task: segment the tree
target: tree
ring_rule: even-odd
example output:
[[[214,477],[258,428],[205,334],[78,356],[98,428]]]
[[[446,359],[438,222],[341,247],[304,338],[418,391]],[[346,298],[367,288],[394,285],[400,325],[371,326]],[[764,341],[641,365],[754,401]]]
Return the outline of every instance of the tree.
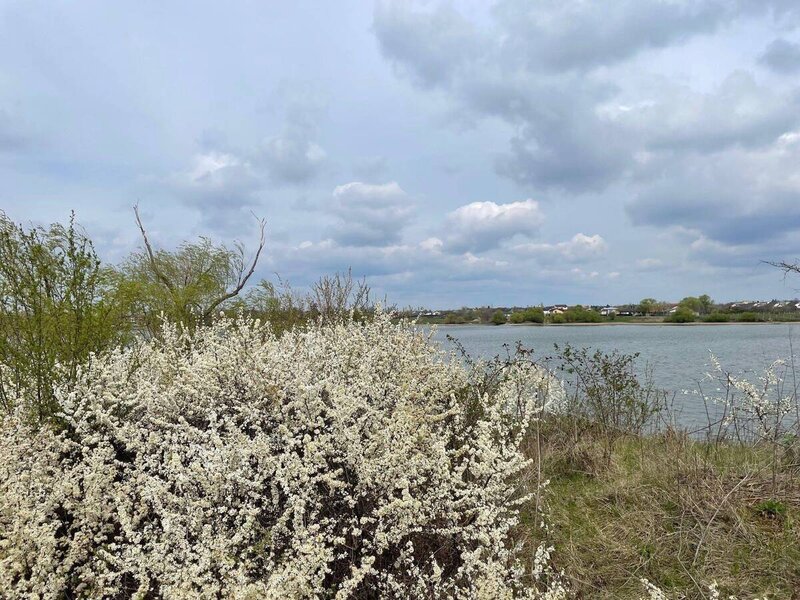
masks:
[[[202,236],[198,242],[183,242],[176,251],[154,250],[148,237],[138,211],[138,207],[133,208],[145,249],[131,254],[116,272],[119,294],[127,300],[132,309],[131,316],[135,319],[140,330],[155,335],[159,330],[162,317],[192,329],[197,323],[209,321],[215,313],[228,307],[243,289],[254,272],[265,242],[265,221],[259,220],[260,238],[254,257],[248,266],[245,260],[244,248],[238,241],[233,249],[215,243]]]
[[[111,272],[100,263],[89,237],[76,224],[73,212],[67,226],[55,224],[27,229],[14,223],[4,214],[0,212],[0,366],[0,405],[7,411],[12,409],[16,399],[25,402],[32,418],[40,422],[49,419],[58,409],[53,387],[64,383],[68,389],[76,378],[79,367],[89,356],[125,339],[130,332],[124,309],[113,292]]]
[[[709,295],[704,294],[700,296],[699,295],[698,300],[700,304],[700,314],[706,314],[710,313],[713,306],[713,301]]]
[[[502,310],[498,309],[492,314],[491,321],[494,325],[501,325],[507,323],[506,317]]]
[[[345,273],[337,273],[332,276],[325,275],[311,286],[311,293],[309,297],[309,307],[313,315],[321,318],[326,321],[332,321],[343,317],[347,318],[351,312],[356,319],[362,318],[368,313],[373,311],[370,302],[371,287],[366,284],[365,278],[358,280],[353,278],[351,268]]]
[[[639,305],[639,309],[643,314],[648,315],[656,311],[658,305],[658,301],[653,298],[645,298],[640,301]]]
[[[703,309],[703,302],[699,298],[690,296],[684,298],[679,302],[678,306],[689,310],[699,314]]]

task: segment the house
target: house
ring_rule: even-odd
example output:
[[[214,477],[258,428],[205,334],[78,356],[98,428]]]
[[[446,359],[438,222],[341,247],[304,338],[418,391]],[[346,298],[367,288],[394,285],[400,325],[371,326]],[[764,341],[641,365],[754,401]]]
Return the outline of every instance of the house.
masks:
[[[609,306],[608,306],[601,308],[599,311],[602,316],[609,316],[617,314],[619,312],[617,308],[618,307]]]

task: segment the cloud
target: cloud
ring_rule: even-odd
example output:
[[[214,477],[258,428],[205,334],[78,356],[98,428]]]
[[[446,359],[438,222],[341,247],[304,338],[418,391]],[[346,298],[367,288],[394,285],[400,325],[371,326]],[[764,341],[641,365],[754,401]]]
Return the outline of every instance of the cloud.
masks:
[[[471,23],[449,5],[441,4],[428,13],[410,10],[406,2],[380,1],[376,3],[373,24],[373,30],[379,41],[381,50],[399,68],[406,71],[422,87],[434,87],[450,79],[458,65],[479,56],[481,51],[476,30]]]
[[[544,216],[537,201],[531,199],[503,204],[488,201],[484,202],[475,202],[462,206],[447,215],[447,227],[446,246],[451,252],[483,251],[495,248],[503,242],[519,235],[529,237],[536,235],[544,220]]]
[[[734,146],[759,146],[772,143],[782,134],[800,124],[800,95],[795,91],[788,93],[759,85],[750,73],[739,70],[728,75],[715,90],[705,93],[698,93],[686,86],[662,85],[657,98],[630,106],[618,105],[614,108],[606,107],[612,120],[631,136],[642,140],[642,150],[647,152],[678,151],[714,152]]]
[[[636,267],[640,270],[645,271],[656,270],[664,266],[663,260],[657,258],[647,257],[648,258],[637,259],[635,262]]]
[[[518,245],[513,248],[519,255],[541,259],[559,259],[571,262],[584,262],[596,259],[606,254],[608,247],[606,241],[598,234],[589,236],[582,233],[577,233],[570,240],[553,244],[547,243],[531,243]]]
[[[233,154],[212,151],[194,156],[193,167],[183,172],[175,173],[167,178],[167,182],[179,198],[187,205],[198,210],[206,224],[219,231],[227,231],[239,228],[243,220],[251,218],[244,209],[257,203],[256,192],[262,187],[263,183],[250,162]]]
[[[790,75],[800,71],[800,44],[788,41],[781,38],[774,40],[768,45],[763,53],[759,58],[760,62],[774,71],[781,74]]]
[[[254,154],[254,161],[265,166],[272,182],[281,185],[292,185],[305,184],[316,178],[326,163],[327,153],[316,139],[319,133],[319,123],[325,111],[325,104],[318,93],[303,86],[283,87],[280,93],[280,102],[284,107],[285,115],[283,129],[279,134],[266,138]]]
[[[307,182],[315,177],[327,156],[323,148],[316,143],[309,140],[304,132],[289,128],[280,135],[265,140],[261,152],[272,180],[278,183],[295,184]]]
[[[401,239],[403,230],[413,217],[413,204],[404,190],[395,182],[380,184],[371,184],[360,182],[351,182],[334,188],[333,200],[328,209],[337,219],[337,223],[332,227],[331,238],[338,244],[348,246],[386,246],[398,243]]]
[[[30,145],[31,140],[28,134],[24,133],[17,120],[13,119],[11,114],[0,108],[0,153],[17,151],[25,148]]]
[[[413,2],[380,2],[374,16],[374,30],[384,56],[423,89],[441,91],[451,102],[453,111],[472,118],[499,118],[512,128],[508,151],[496,156],[496,172],[526,187],[553,188],[575,193],[599,191],[666,167],[675,152],[716,152],[726,147],[765,145],[800,122],[800,97],[797,92],[783,93],[757,84],[752,75],[735,71],[715,90],[704,94],[664,81],[648,84],[648,98],[636,81],[626,89],[609,68],[648,49],[676,46],[695,36],[710,33],[741,18],[768,15],[786,22],[796,18],[800,9],[785,1],[723,3],[712,0],[596,3],[579,0],[550,0],[535,3],[509,0],[499,2],[492,11],[494,20],[479,27],[447,5],[437,4],[430,10],[420,10]]]
[[[387,161],[385,157],[381,156],[366,156],[356,159],[353,165],[353,172],[359,180],[370,182],[380,178],[385,173],[387,166]]]
[[[494,13],[509,36],[505,43],[507,52],[521,55],[526,62],[551,70],[579,69],[585,70],[627,59],[646,49],[661,48],[687,39],[692,36],[713,31],[722,23],[731,20],[736,14],[735,5],[710,1],[674,2],[663,1],[617,0],[612,3],[587,2],[579,0],[546,0],[533,3],[522,0],[506,0],[498,3]]]
[[[634,224],[661,227],[678,227],[694,229],[702,235],[719,242],[744,244],[769,241],[789,231],[800,229],[800,175],[796,167],[800,159],[800,133],[790,133],[782,136],[769,147],[752,149],[738,148],[716,154],[699,161],[690,156],[678,157],[669,168],[643,185],[640,193],[626,205],[626,211]]]

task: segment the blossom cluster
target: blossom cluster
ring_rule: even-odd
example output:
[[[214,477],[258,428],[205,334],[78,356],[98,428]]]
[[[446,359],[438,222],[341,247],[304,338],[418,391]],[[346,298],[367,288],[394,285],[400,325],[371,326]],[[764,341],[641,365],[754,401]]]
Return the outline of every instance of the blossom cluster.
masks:
[[[7,598],[374,598],[565,598],[566,591],[549,563],[551,548],[515,542],[520,507],[533,491],[520,487],[529,464],[518,447],[526,426],[546,404],[549,373],[531,365],[509,364],[491,389],[479,384],[480,376],[436,348],[424,334],[379,314],[373,322],[321,324],[276,336],[268,325],[244,319],[222,319],[189,335],[167,325],[160,337],[94,357],[79,375],[77,384],[57,391],[61,409],[56,426],[34,429],[25,421],[23,408],[0,424],[0,587]]]

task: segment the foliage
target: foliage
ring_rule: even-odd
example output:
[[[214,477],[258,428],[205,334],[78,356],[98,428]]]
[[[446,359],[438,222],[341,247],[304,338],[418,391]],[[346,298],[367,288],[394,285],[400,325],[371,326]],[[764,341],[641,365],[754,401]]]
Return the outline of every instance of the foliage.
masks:
[[[507,320],[505,315],[502,310],[497,309],[492,315],[491,320],[492,324],[497,325],[501,325],[506,324]]]
[[[567,308],[562,315],[565,322],[570,323],[596,323],[601,322],[604,320],[601,314],[597,311],[579,306]]]
[[[277,285],[267,280],[261,280],[259,284],[249,290],[242,299],[241,308],[247,311],[251,315],[269,323],[275,333],[280,333],[305,324],[309,321],[308,299],[302,295],[295,292],[288,283],[279,279]]]
[[[662,303],[659,303],[656,299],[652,298],[646,298],[641,300],[638,307],[640,312],[646,315],[649,315],[655,312],[658,312],[662,307]]]
[[[704,302],[700,298],[689,296],[684,298],[679,302],[678,306],[679,310],[682,309],[696,313],[702,312],[704,308]],[[706,295],[705,298],[709,298]],[[709,301],[710,304],[710,298]]]
[[[542,308],[536,307],[530,307],[523,310],[513,311],[509,319],[511,323],[519,324],[527,322],[532,323],[537,323],[541,324],[544,323],[544,312]]]
[[[547,564],[551,548],[512,539],[521,505],[539,490],[522,482],[531,465],[518,446],[548,398],[541,397],[542,369],[515,361],[494,372],[489,386],[485,369],[470,370],[436,350],[420,332],[380,315],[365,324],[337,321],[275,335],[269,327],[253,321],[220,319],[193,332],[166,325],[160,335],[94,358],[71,388],[59,388],[64,428],[33,430],[15,416],[4,420],[0,437],[0,587],[5,598],[51,597],[335,598],[563,598],[566,594]]]
[[[199,324],[207,323],[220,311],[233,307],[235,299],[252,276],[264,245],[264,221],[260,222],[261,232],[260,242],[248,268],[243,247],[239,242],[232,248],[216,244],[202,236],[198,242],[184,242],[175,251],[153,250],[137,210],[136,216],[145,249],[130,254],[117,270],[116,275],[119,296],[126,299],[126,305],[130,307],[130,317],[139,331],[154,335],[159,332],[162,320],[179,323],[190,329]]]
[[[453,312],[449,312],[445,315],[444,322],[446,324],[461,324],[465,323],[465,319],[461,314]]]
[[[695,321],[696,317],[695,311],[688,307],[679,305],[676,311],[672,313],[667,317],[665,318],[665,322],[676,323],[690,323]]]
[[[708,294],[704,294],[698,297],[698,300],[700,307],[699,313],[703,314],[707,314],[712,311],[713,305],[713,301]]]
[[[761,316],[753,312],[743,312],[738,315],[738,321],[743,322],[757,322],[763,320]]]
[[[311,292],[308,298],[309,309],[313,318],[320,318],[325,321],[329,321],[351,318],[362,319],[375,310],[370,301],[371,288],[366,283],[365,279],[357,280],[353,278],[352,272],[349,268],[347,273],[336,273],[331,276],[324,275],[312,285]]]
[[[705,316],[703,319],[704,322],[717,323],[727,322],[730,321],[730,316],[729,314],[717,311],[718,312],[713,312]]]
[[[664,407],[665,401],[664,393],[655,387],[650,377],[640,381],[634,368],[638,354],[628,355],[617,352],[605,353],[599,350],[592,352],[586,348],[576,348],[568,344],[562,347],[555,345],[557,366],[568,378],[572,392],[563,412],[584,419],[586,423],[598,428],[610,443],[619,435],[639,435],[649,421]]]
[[[54,388],[59,385],[69,388],[76,379],[78,367],[92,354],[124,339],[129,332],[120,309],[119,299],[110,295],[110,279],[108,270],[103,268],[88,237],[76,224],[73,214],[68,225],[53,224],[49,228],[35,227],[27,229],[14,223],[0,212],[0,366],[0,406],[7,411],[13,408],[15,396],[24,396],[30,417],[40,421],[51,417],[56,408]]]

